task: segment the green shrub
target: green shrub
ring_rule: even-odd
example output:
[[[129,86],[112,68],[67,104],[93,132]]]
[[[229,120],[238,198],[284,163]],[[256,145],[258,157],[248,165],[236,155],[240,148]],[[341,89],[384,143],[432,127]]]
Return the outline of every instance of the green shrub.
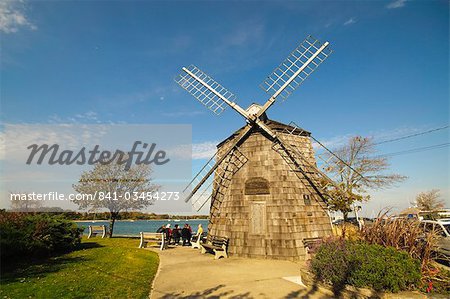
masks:
[[[340,239],[327,241],[321,245],[311,262],[311,269],[317,279],[323,282],[331,284],[336,293],[343,289],[345,284],[352,285],[356,287],[370,287],[378,291],[383,290],[394,292],[409,289],[418,285],[420,280],[420,262],[410,257],[407,253],[399,251],[393,248],[353,241],[345,241]]]
[[[27,244],[30,250],[37,252],[38,255],[45,255],[54,253],[65,252],[72,250],[81,243],[80,235],[82,231],[72,222],[59,217],[39,215],[27,218],[29,231],[32,240]]]
[[[40,215],[34,215],[23,213],[0,212],[0,253],[2,262],[9,262],[11,258],[52,256],[57,253],[66,252],[74,249],[80,244],[82,229],[78,228],[75,223],[64,219],[60,216]]]
[[[318,247],[315,255],[311,262],[311,269],[317,279],[333,286],[333,290],[337,293],[344,288],[347,282],[350,271],[350,263],[347,251],[348,250],[346,242],[342,239],[338,239],[324,243]]]
[[[388,290],[394,292],[409,289],[413,286],[417,286],[420,280],[420,261],[411,258],[406,252],[399,251],[391,247],[384,247],[380,245],[372,245],[364,243],[355,243],[351,245],[351,258],[355,264],[349,279],[349,284],[359,287],[369,286],[376,290]]]
[[[0,214],[0,251],[1,259],[2,263],[9,260],[6,259],[18,254],[22,254],[26,247],[25,234],[23,229],[25,226],[25,214],[21,213],[9,213],[2,211]]]

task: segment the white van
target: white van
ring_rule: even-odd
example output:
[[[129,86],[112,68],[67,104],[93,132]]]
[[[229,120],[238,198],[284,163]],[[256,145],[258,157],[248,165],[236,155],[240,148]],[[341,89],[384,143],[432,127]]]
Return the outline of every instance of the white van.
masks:
[[[441,237],[437,244],[439,249],[436,251],[446,256],[447,259],[450,259],[450,219],[440,219],[435,221],[431,220],[422,220],[423,227],[426,232],[433,231],[437,232]]]

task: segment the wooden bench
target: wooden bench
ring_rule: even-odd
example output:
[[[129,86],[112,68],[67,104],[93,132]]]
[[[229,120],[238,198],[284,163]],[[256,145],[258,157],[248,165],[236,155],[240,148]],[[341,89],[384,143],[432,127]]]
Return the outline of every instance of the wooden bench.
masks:
[[[195,235],[191,237],[191,247],[194,248],[201,248],[201,244],[204,243],[204,239],[206,235],[207,237],[207,232],[203,232],[200,236],[196,237]],[[195,242],[194,240],[195,236],[196,238]]]
[[[92,225],[88,226],[89,230],[88,237],[86,238],[90,238],[97,235],[101,234],[103,239],[106,235],[106,227],[105,225],[95,226],[90,226]]]
[[[167,248],[167,242],[164,233],[156,233],[144,232],[140,232],[140,243],[139,248],[144,248],[147,244],[148,243],[155,243],[159,245],[160,245],[160,250],[163,250]]]
[[[214,252],[215,256],[215,259],[219,259],[221,257],[228,258],[227,249],[229,240],[227,237],[223,237],[208,235],[208,237],[206,243],[199,244],[201,245],[201,253],[204,254],[207,252]]]

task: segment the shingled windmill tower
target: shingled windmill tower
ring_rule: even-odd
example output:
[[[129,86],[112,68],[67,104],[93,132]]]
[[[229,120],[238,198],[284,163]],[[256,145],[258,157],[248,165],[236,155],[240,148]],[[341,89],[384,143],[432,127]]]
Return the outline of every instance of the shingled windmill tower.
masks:
[[[268,119],[266,112],[279,97],[286,99],[331,53],[328,42],[322,43],[309,35],[266,79],[260,86],[271,96],[263,105],[253,104],[245,110],[235,103],[236,96],[195,66],[183,67],[182,72],[175,80],[178,84],[216,114],[220,114],[227,106],[231,107],[246,119],[246,124],[217,146],[217,152],[192,181],[187,188],[190,192],[185,201],[192,201],[194,207],[199,211],[206,203],[210,202],[210,212],[209,233],[218,236],[225,236],[230,238],[228,252],[233,256],[299,260],[305,257],[305,240],[322,237],[331,234],[331,226],[327,211],[328,187],[339,187],[317,167],[309,132],[293,124],[287,125]]]

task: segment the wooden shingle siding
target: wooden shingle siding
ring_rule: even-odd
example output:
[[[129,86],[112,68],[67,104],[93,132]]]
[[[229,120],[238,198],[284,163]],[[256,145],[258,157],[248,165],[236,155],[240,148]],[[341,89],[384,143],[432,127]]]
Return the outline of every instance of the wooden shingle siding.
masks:
[[[278,152],[274,151],[272,141],[257,131],[251,134],[238,148],[249,160],[233,175],[229,187],[222,191],[223,195],[217,199],[220,203],[218,212],[210,215],[209,232],[214,235],[229,237],[228,254],[236,256],[254,258],[266,258],[296,260],[301,260],[305,258],[306,254],[302,240],[306,238],[324,237],[331,234],[331,225],[325,209],[326,205],[310,186],[306,179],[300,179]],[[283,139],[301,151],[306,159],[312,164],[316,164],[314,153],[309,136],[299,136],[284,134]],[[254,189],[256,185],[251,185],[251,190],[247,196],[244,188],[249,180],[254,180],[263,186],[263,180],[267,181],[269,190],[261,190],[260,194]],[[232,136],[219,145],[219,155],[228,149],[233,140]],[[305,206],[304,194],[309,195],[309,200]],[[217,188],[214,186],[213,195]]]

